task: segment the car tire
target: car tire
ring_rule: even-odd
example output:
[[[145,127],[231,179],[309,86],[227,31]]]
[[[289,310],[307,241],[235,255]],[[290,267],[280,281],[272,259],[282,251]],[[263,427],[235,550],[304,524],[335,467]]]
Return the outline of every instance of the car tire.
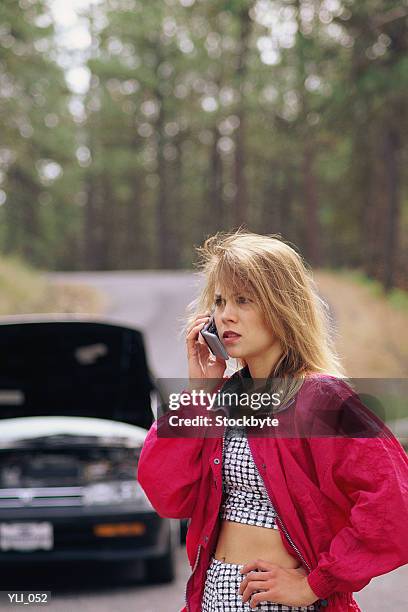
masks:
[[[168,548],[165,554],[159,557],[152,558],[145,561],[145,579],[146,583],[151,584],[168,583],[174,581],[176,574],[176,549],[179,545],[180,535],[179,529],[173,527],[169,531]]]
[[[161,557],[150,559],[145,562],[145,582],[148,584],[159,584],[172,582],[175,578],[175,561],[174,556],[171,551],[170,551]]]
[[[190,519],[189,520],[185,519],[181,519],[180,522],[180,544],[186,544],[186,537]]]

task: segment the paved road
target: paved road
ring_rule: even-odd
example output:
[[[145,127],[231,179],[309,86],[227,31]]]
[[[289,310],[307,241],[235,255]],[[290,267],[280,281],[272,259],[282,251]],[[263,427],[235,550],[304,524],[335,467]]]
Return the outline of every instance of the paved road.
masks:
[[[147,271],[135,273],[127,272],[66,274],[56,276],[63,281],[84,282],[103,291],[109,298],[108,313],[118,321],[132,323],[144,331],[151,365],[156,374],[164,378],[178,378],[186,376],[186,364],[183,339],[177,336],[178,328],[177,320],[183,316],[185,305],[194,297],[196,282],[190,272],[155,272]],[[183,606],[184,588],[189,572],[185,549],[181,546],[178,557],[178,579],[171,585],[149,587],[136,583],[131,572],[126,576],[123,572],[116,575],[114,571],[96,569],[78,570],[76,577],[65,578],[66,574],[62,570],[53,592],[52,612],[111,612],[111,610],[127,612],[177,612]],[[385,576],[374,579],[356,598],[364,612],[404,612],[407,608],[408,565]],[[48,585],[52,574],[49,570],[43,575],[44,585]],[[40,584],[38,576],[35,583]]]

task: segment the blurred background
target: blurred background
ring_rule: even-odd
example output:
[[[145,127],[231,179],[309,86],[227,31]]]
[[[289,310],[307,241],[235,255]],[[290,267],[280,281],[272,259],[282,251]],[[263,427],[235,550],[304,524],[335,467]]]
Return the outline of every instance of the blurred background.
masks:
[[[259,233],[277,233],[294,245],[312,268],[320,292],[329,304],[337,346],[349,377],[408,379],[408,135],[408,0],[83,0],[2,0],[0,4],[0,314],[71,313],[106,316],[137,327],[144,333],[148,359],[154,373],[162,379],[187,376],[184,344],[178,335],[187,303],[195,296],[200,282],[193,274],[195,249],[209,234],[242,226]],[[189,571],[183,547],[179,549],[177,581],[173,585],[112,590],[107,594],[69,592],[53,602],[54,609],[129,609],[130,602],[144,612],[179,609]],[[373,581],[357,598],[367,612],[383,611],[385,596],[393,610],[405,610],[404,583],[408,574],[403,569]],[[406,416],[406,402],[388,417]],[[401,435],[408,435],[407,420],[403,421]]]
[[[28,260],[33,265],[55,270],[171,269],[192,267],[193,245],[215,230],[245,224],[254,232],[279,232],[297,245],[313,266],[357,267],[386,287],[408,289],[406,270],[408,251],[407,176],[402,172],[407,163],[408,7],[406,0],[152,0],[2,0],[0,11],[0,111],[1,141],[0,156],[1,252]]]
[[[98,312],[104,309],[102,296],[83,286],[54,286],[33,271],[192,270],[195,246],[216,231],[244,227],[259,233],[279,233],[297,248],[311,266],[341,330],[338,340],[350,376],[406,376],[408,372],[408,208],[407,185],[408,124],[408,0],[170,0],[2,0],[0,12],[0,313],[48,311]]]

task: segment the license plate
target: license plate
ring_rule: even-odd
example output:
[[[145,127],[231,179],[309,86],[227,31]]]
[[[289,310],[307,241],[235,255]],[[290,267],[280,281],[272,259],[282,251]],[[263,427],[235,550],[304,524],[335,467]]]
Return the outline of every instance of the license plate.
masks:
[[[0,523],[0,550],[4,551],[13,550],[26,551],[41,550],[49,550],[53,548],[53,525],[49,522],[14,522],[12,523]]]

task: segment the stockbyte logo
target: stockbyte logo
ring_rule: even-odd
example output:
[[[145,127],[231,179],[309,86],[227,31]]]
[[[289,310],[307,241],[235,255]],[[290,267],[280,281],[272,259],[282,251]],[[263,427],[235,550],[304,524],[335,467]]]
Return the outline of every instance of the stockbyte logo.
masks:
[[[169,425],[173,427],[210,427],[214,425],[217,427],[258,427],[262,429],[265,427],[277,427],[279,424],[279,419],[268,416],[262,418],[254,416],[230,417],[219,415],[213,417],[200,415],[192,418],[186,417],[181,417],[177,415],[171,415],[168,419]]]

